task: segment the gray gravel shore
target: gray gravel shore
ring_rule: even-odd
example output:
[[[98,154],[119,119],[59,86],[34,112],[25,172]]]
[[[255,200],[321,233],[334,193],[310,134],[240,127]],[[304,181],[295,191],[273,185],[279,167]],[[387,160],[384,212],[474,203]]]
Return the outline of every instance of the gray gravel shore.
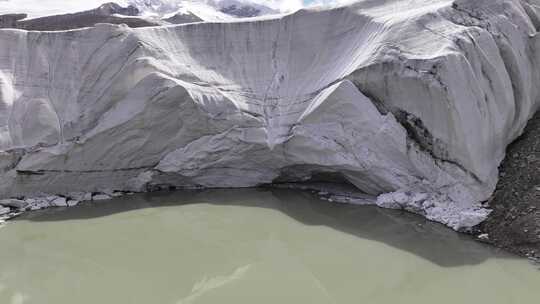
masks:
[[[529,123],[523,135],[510,146],[507,151],[507,156],[500,169],[500,179],[497,189],[489,203],[493,211],[487,220],[478,227],[478,238],[483,241],[535,260],[540,260],[540,111]]]

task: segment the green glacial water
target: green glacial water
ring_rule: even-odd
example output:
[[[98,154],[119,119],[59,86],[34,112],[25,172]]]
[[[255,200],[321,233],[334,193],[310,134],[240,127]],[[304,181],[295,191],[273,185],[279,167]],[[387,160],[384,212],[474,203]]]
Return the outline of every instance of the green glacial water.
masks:
[[[509,304],[540,303],[540,270],[530,262],[500,252],[414,215],[371,207],[335,204],[323,201],[308,193],[289,190],[216,190],[170,193],[157,193],[128,196],[109,201],[86,203],[69,209],[50,209],[27,214],[0,228],[0,304],[7,304],[113,304],[134,303],[158,304],[213,303],[225,304],[258,303],[369,303],[418,304],[470,303]]]

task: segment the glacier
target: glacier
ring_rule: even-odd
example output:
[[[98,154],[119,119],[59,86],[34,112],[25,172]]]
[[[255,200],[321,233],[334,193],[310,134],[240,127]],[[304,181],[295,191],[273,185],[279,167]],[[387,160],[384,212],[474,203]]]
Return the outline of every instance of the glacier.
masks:
[[[0,199],[80,192],[141,191],[158,188],[213,188],[252,187],[275,183],[309,182],[313,176],[339,175],[380,206],[410,210],[459,230],[479,224],[489,213],[484,204],[496,188],[499,165],[504,158],[506,146],[516,139],[539,107],[540,49],[540,0],[365,0],[332,9],[310,8],[283,15],[155,27],[131,28],[124,25],[101,24],[83,29],[59,31],[0,29]]]

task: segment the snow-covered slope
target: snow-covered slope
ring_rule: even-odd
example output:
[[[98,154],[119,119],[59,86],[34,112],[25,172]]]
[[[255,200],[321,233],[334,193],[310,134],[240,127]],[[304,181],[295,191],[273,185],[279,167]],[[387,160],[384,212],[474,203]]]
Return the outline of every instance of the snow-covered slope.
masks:
[[[94,26],[99,23],[121,24],[125,24],[131,27],[138,27],[164,25],[164,22],[157,20],[147,20],[138,16],[140,12],[135,6],[123,7],[115,3],[106,3],[94,9],[80,12],[34,18],[28,19],[26,14],[12,15],[0,15],[0,28],[15,28],[28,30],[49,31],[67,30]]]
[[[112,0],[0,0],[0,15],[3,14],[24,13],[28,15],[28,18],[36,18],[54,15],[73,13],[94,9],[111,1]],[[117,3],[123,6],[127,6],[127,1],[123,0],[118,0]]]
[[[266,6],[249,1],[233,0],[154,0],[131,0],[127,3],[136,7],[141,11],[143,16],[154,17],[169,19],[173,16],[195,16],[201,20],[215,22],[231,20],[238,18],[249,17],[255,17],[265,15],[277,14],[280,12]]]
[[[209,0],[209,3],[215,7],[216,7],[222,12],[229,15],[237,17],[255,17],[265,15],[278,14],[279,10],[272,9],[269,7],[249,1],[233,0]]]
[[[173,1],[151,0],[131,0],[130,4],[138,8],[141,12],[143,16],[158,18],[169,18],[175,15],[193,15],[205,21],[222,21],[232,19],[233,17],[219,11],[217,7],[207,4],[206,1],[191,1],[187,0]]]
[[[497,181],[497,169],[507,145],[519,135],[539,104],[540,53],[537,29],[540,24],[538,0],[366,0],[350,6],[328,10],[304,10],[274,19],[131,29],[123,26],[103,25],[88,29],[56,32],[0,31],[0,197],[37,195],[41,192],[63,194],[73,191],[140,190],[160,186],[248,187],[279,181],[305,181],[315,174],[338,173],[369,195],[378,196],[377,203],[384,207],[405,208],[458,229],[476,224],[487,215],[478,205],[492,194]]]
[[[211,21],[220,21],[238,18],[239,17],[252,17],[266,15],[277,14],[281,12],[280,7],[273,8],[257,2],[259,0],[114,0],[116,4],[127,7],[131,5],[136,7],[140,10],[142,17],[160,18],[169,18],[174,15],[184,15],[182,14],[194,15],[202,20]],[[70,1],[60,0],[0,0],[0,15],[7,14],[26,13],[30,19],[56,15],[71,14],[83,11],[90,10],[105,4],[110,4],[111,0],[74,0]]]

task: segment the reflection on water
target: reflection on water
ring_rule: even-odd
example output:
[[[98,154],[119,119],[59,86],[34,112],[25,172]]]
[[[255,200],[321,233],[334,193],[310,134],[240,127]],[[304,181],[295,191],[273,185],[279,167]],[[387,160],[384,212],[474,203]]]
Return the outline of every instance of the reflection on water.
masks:
[[[540,271],[526,261],[499,252],[414,215],[371,207],[332,204],[318,199],[310,194],[289,190],[214,190],[171,193],[157,193],[137,195],[65,209],[51,209],[29,214],[0,229],[0,303],[37,303],[41,304],[88,303],[349,303],[518,303],[536,303],[540,295]]]

